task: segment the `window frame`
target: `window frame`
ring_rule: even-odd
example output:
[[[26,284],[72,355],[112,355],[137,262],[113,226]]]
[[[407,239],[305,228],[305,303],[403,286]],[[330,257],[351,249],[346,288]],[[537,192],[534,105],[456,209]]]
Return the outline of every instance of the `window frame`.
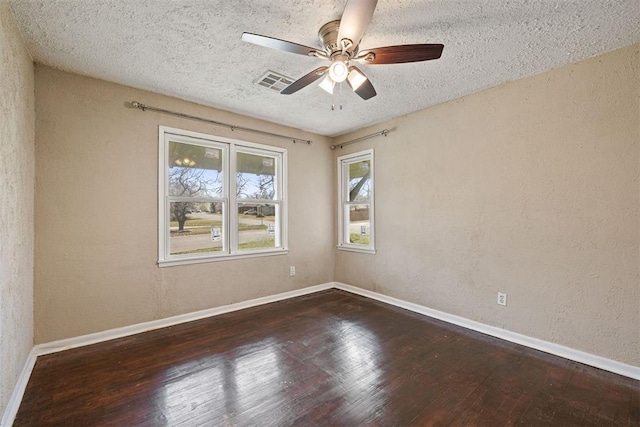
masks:
[[[374,149],[368,149],[337,157],[338,193],[338,249],[348,251],[375,254],[375,207],[374,203],[375,191],[375,180]],[[370,184],[371,192],[369,202],[367,203],[352,201],[348,201],[349,169],[349,164],[360,162],[368,159],[370,163]],[[369,244],[367,245],[350,243],[348,239],[350,234],[347,228],[350,222],[348,217],[349,213],[348,208],[351,205],[362,205],[369,204]]]
[[[287,150],[283,148],[164,126],[159,126],[158,209],[158,267],[169,266],[288,254],[287,182]],[[182,255],[170,255],[170,202],[178,197],[169,195],[169,141],[213,148],[222,149],[222,162],[223,180],[221,197],[199,197],[195,202],[202,200],[206,202],[219,202],[223,203],[222,224],[222,251],[202,254]],[[236,197],[237,152],[272,157],[276,158],[276,197],[268,202],[277,206],[275,247],[246,250],[238,250],[239,231],[238,226],[238,200],[254,202],[254,198],[245,200]]]

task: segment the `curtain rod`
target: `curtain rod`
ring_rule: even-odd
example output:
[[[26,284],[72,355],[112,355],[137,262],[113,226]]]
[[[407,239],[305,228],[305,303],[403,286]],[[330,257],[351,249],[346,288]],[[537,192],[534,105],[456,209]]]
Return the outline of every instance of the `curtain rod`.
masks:
[[[381,135],[387,136],[390,130],[386,129],[382,129],[384,130],[371,134],[352,140],[344,142],[339,144],[332,145],[329,147],[333,150],[339,147],[342,149],[344,145],[345,146],[371,138]]]
[[[310,145],[313,141],[264,131],[245,127],[232,125],[216,121],[209,119],[159,108],[144,104],[136,101],[131,101],[131,107],[146,111],[154,111],[166,114],[189,119],[226,127],[233,131],[236,130],[246,131],[278,138],[291,140],[293,143],[300,142],[304,142]]]

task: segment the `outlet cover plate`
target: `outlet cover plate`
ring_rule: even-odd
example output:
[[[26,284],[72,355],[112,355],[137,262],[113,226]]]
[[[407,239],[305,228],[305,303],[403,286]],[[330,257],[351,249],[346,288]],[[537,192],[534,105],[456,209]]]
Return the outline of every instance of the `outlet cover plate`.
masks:
[[[503,306],[507,306],[507,295],[506,293],[498,292],[497,300],[497,304]]]

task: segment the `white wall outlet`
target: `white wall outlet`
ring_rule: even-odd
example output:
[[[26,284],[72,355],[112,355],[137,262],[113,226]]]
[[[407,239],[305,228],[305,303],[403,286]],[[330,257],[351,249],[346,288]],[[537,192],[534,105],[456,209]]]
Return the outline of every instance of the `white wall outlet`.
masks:
[[[505,293],[498,292],[497,300],[497,304],[503,306],[507,306],[507,294]]]
[[[289,273],[289,274],[291,277],[295,276],[296,272],[295,271],[295,266],[290,266]]]

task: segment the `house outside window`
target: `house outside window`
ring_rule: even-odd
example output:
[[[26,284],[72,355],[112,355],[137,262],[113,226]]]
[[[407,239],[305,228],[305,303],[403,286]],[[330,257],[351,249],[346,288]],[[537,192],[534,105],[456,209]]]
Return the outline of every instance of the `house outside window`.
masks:
[[[338,249],[370,253],[375,253],[374,236],[374,153],[372,149],[338,157],[339,211],[338,216],[339,222]]]
[[[165,127],[159,127],[159,265],[164,266],[287,253],[286,215],[286,149]]]

